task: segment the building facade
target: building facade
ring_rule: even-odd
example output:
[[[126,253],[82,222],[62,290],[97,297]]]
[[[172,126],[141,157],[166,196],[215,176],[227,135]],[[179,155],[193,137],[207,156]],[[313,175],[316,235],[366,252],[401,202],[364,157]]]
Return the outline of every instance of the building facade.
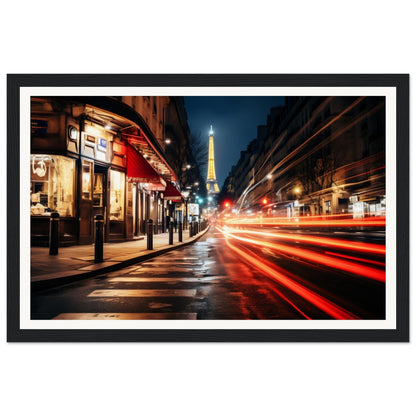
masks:
[[[267,126],[259,131],[258,138],[253,140],[225,182],[233,184],[235,205],[239,211],[254,211],[266,215],[293,217],[304,215],[321,215],[350,214],[356,217],[385,214],[385,102],[383,97],[287,97],[284,106],[273,108],[268,117]]]
[[[99,214],[104,216],[105,241],[110,242],[130,240],[145,233],[148,220],[153,219],[154,233],[166,231],[166,222],[171,204],[183,204],[177,174],[165,156],[165,123],[170,97],[31,97],[31,186],[30,193],[31,241],[33,245],[48,245],[50,213],[57,212],[60,216],[60,245],[89,244],[94,241],[94,217]]]

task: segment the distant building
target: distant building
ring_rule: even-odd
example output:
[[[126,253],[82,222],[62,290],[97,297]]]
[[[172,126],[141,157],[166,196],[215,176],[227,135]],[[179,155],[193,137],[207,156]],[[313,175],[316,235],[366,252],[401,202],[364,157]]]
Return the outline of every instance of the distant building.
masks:
[[[267,126],[258,132],[258,137],[250,143],[246,151],[242,152],[239,161],[225,182],[232,185],[234,192],[234,200],[240,211],[253,210],[264,215],[287,216],[310,215],[323,215],[349,213],[357,217],[367,215],[385,215],[385,104],[384,97],[287,97],[284,106],[273,108],[268,117]]]

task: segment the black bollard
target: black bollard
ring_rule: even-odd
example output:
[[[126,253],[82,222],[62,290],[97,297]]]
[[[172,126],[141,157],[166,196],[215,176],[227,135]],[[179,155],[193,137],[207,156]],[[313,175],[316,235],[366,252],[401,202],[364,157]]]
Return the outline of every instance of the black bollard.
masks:
[[[94,254],[95,252],[94,261],[96,263],[103,262],[103,254],[104,232],[104,216],[101,214],[99,214],[94,217],[95,227],[95,241]]]
[[[173,243],[173,225],[172,220],[169,224],[169,245],[172,245]]]
[[[182,234],[182,222],[178,222],[178,241],[181,242],[183,241]]]
[[[147,225],[148,223],[147,230],[147,250],[153,250],[153,220],[151,219],[149,219]]]
[[[57,255],[58,253],[59,235],[59,213],[55,212],[51,213],[50,223],[49,244],[49,254],[52,255]]]
[[[194,227],[193,229],[193,225],[192,221],[189,225],[189,237],[193,237],[193,233]]]

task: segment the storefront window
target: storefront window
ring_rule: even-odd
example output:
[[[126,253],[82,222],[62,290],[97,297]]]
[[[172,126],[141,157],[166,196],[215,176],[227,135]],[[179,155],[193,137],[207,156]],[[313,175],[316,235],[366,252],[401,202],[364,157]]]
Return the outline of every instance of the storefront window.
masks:
[[[120,221],[124,220],[124,211],[125,189],[125,174],[121,172],[113,170],[110,170],[110,220]]]
[[[30,159],[31,167],[31,187],[30,191],[31,209],[31,215],[50,215],[51,212],[58,212],[61,217],[70,217],[74,216],[74,192],[75,160],[63,156],[47,155],[31,155]]]

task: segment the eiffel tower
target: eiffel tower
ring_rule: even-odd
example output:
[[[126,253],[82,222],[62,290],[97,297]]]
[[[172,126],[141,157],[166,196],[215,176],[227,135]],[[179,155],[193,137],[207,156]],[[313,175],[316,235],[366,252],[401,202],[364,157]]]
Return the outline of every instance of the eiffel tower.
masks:
[[[215,170],[214,149],[214,135],[211,124],[209,135],[209,145],[208,166],[207,179],[206,183],[208,194],[208,196],[216,196],[220,192],[216,178]]]

